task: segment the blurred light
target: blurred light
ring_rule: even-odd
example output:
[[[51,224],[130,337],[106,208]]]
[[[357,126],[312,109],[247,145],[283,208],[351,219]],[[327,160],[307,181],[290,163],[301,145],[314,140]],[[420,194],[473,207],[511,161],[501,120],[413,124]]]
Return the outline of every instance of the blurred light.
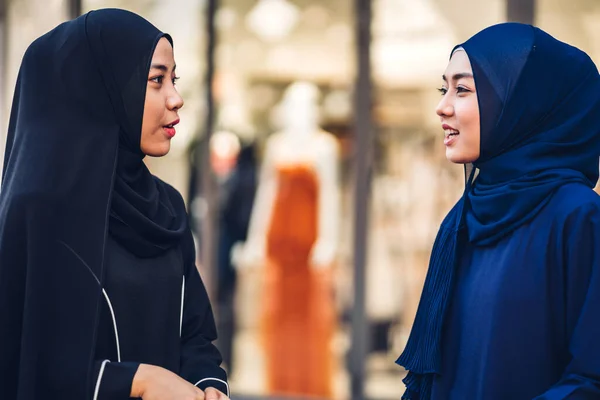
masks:
[[[444,69],[447,63],[449,53],[456,42],[456,37],[453,27],[431,0],[422,0],[417,2],[409,0],[377,0],[375,4],[373,24],[374,33],[372,50],[373,70],[376,81],[392,84],[409,86],[428,85],[439,80],[440,71]]]
[[[265,111],[272,107],[275,104],[277,95],[275,90],[270,86],[261,84],[253,87],[249,90],[249,106],[251,110],[260,111]]]
[[[349,117],[352,111],[352,102],[350,94],[347,90],[342,90],[338,89],[330,92],[324,97],[323,104],[324,114],[328,117],[334,119],[345,119]]]
[[[219,177],[225,177],[229,175],[235,166],[238,155],[241,149],[240,139],[233,133],[226,131],[217,131],[210,137],[210,163],[215,174]]]
[[[216,27],[220,30],[228,30],[233,28],[237,22],[238,16],[236,12],[233,8],[229,7],[222,7],[217,10],[215,17],[215,23]]]
[[[290,65],[297,65],[301,60],[297,59],[299,52],[293,48],[287,45],[281,45],[273,47],[269,50],[268,55],[266,61],[267,68],[271,71],[288,70]],[[308,52],[305,51],[301,53],[306,57]]]
[[[411,41],[388,39],[380,39],[375,42],[372,49],[374,64],[373,68],[377,81],[393,84],[400,84],[408,86],[428,85],[440,81],[442,73],[447,64],[449,53],[455,43],[450,36],[429,39],[416,38]]]
[[[242,101],[233,100],[229,103],[222,105],[219,112],[219,125],[226,129],[230,129],[236,133],[236,135],[245,141],[252,141],[255,137],[255,132],[251,123],[250,122],[247,110]]]
[[[416,34],[438,33],[443,30],[449,27],[450,24],[444,19],[436,6],[429,0],[422,0],[418,1],[408,0],[378,0],[375,4],[374,12],[373,27],[375,32],[389,35],[402,36],[406,38]]]
[[[241,147],[238,137],[234,134],[228,131],[216,131],[211,137],[210,141],[210,145],[211,153],[220,158],[228,158],[236,156],[239,152]]]
[[[303,20],[306,25],[314,29],[318,29],[323,28],[329,25],[330,21],[330,16],[328,10],[324,7],[320,5],[311,5],[304,10],[302,17]]]
[[[327,41],[336,46],[347,46],[351,44],[353,36],[353,32],[351,27],[347,24],[342,23],[338,23],[328,28],[325,34]]]
[[[234,65],[235,50],[233,45],[220,43],[216,48],[215,55],[216,53],[215,59],[216,58],[217,65],[223,66],[227,66]]]
[[[265,57],[265,50],[263,45],[259,41],[255,39],[248,38],[241,41],[237,46],[235,52],[235,58],[237,61],[237,68],[248,66],[251,66],[262,63]]]
[[[255,7],[248,13],[246,20],[247,27],[262,39],[266,41],[273,42],[279,41],[288,35],[296,25],[299,17],[299,12],[298,8],[287,0],[259,0]]]

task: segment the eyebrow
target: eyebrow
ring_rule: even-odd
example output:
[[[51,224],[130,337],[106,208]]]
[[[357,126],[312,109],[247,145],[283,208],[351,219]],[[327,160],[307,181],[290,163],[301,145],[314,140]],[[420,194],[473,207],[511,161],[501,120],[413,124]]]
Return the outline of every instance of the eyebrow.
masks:
[[[473,78],[473,74],[464,72],[466,73],[458,73],[452,76],[452,80],[455,81],[457,81],[463,78]],[[447,82],[447,79],[445,75],[442,75],[442,79],[446,82]]]
[[[168,67],[166,65],[162,64],[152,64],[150,68],[151,69],[158,69],[164,72],[166,72],[168,71]],[[175,71],[176,67],[174,64],[173,71]]]

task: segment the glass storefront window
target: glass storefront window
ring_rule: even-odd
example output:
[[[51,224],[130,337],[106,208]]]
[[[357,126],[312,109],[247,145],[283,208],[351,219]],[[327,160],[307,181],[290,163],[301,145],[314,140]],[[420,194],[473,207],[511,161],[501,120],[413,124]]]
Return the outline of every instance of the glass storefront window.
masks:
[[[263,340],[276,334],[277,325],[319,328],[331,369],[327,378],[327,398],[351,398],[347,355],[351,349],[351,317],[353,297],[353,199],[355,137],[353,101],[356,72],[356,56],[354,3],[344,0],[221,0],[215,15],[216,30],[214,92],[216,111],[213,137],[208,145],[210,173],[215,181],[216,200],[214,241],[218,258],[212,267],[218,277],[214,305],[221,338],[218,344],[224,354],[234,396],[265,398],[274,394],[306,395],[308,384],[292,390],[273,390],[281,383],[269,373],[269,358],[278,351]],[[507,0],[373,0],[371,56],[373,95],[372,112],[374,147],[366,273],[366,305],[370,336],[365,378],[367,398],[398,399],[403,394],[402,369],[393,363],[406,344],[419,300],[433,240],[442,219],[462,193],[464,185],[463,169],[446,161],[441,128],[434,110],[440,97],[437,91],[452,48],[483,28],[506,20]],[[174,37],[180,89],[186,103],[181,112],[181,125],[169,157],[147,161],[152,171],[182,191],[193,217],[206,213],[206,207],[190,183],[190,170],[201,173],[189,154],[203,139],[207,108],[205,77],[207,70],[207,0],[81,0],[82,12],[105,7],[125,8],[140,14]],[[332,202],[318,200],[318,192],[328,185],[319,179],[334,181],[337,212],[330,215],[337,226],[336,256],[329,269],[311,284],[319,294],[304,290],[289,307],[309,313],[302,305],[318,299],[321,315],[300,320],[300,313],[273,312],[297,288],[288,281],[311,280],[297,272],[307,268],[307,254],[294,270],[274,270],[263,253],[262,268],[245,268],[242,259],[257,248],[244,248],[245,240],[259,247],[261,241],[234,235],[227,223],[235,216],[250,231],[262,187],[274,184],[268,229],[262,226],[265,241],[277,242],[289,257],[299,251],[284,240],[304,229],[316,237],[314,224],[328,224],[318,217],[318,208]],[[4,24],[4,72],[2,118],[4,140],[14,85],[22,55],[31,41],[67,18],[67,0],[22,0],[8,2]],[[595,0],[536,0],[534,23],[559,39],[581,48],[600,64],[600,3]],[[277,137],[293,127],[309,130],[313,116],[325,141],[335,143],[336,153],[322,165],[305,161],[323,149],[309,140],[314,131],[273,151]],[[306,251],[326,259],[327,244],[316,245],[318,236]],[[293,103],[295,108],[290,111],[290,86],[304,82]],[[279,318],[278,323],[262,324],[267,311]],[[281,354],[299,343],[283,342]],[[298,209],[292,203],[302,197],[304,202]],[[274,153],[278,161],[265,169]],[[284,202],[282,192],[295,194]],[[306,212],[304,218],[291,218],[299,212]],[[284,222],[273,225],[274,214]],[[331,176],[322,173],[333,165]]]

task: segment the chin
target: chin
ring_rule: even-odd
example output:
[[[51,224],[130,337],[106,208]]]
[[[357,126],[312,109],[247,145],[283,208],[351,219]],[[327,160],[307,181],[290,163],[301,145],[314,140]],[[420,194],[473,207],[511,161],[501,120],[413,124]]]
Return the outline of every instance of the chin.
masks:
[[[475,162],[479,157],[479,155],[473,155],[461,153],[450,150],[446,150],[446,156],[447,160],[453,163],[458,164],[466,164]]]
[[[162,157],[168,154],[170,150],[170,142],[168,142],[164,144],[155,144],[151,146],[147,146],[146,148],[142,148],[142,152],[146,155],[152,157]]]

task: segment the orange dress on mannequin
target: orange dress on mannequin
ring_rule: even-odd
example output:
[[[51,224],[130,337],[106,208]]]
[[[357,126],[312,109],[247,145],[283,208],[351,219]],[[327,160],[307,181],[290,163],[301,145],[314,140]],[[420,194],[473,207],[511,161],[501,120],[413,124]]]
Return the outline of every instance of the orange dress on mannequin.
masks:
[[[265,280],[265,292],[262,324],[264,345],[266,352],[267,385],[270,394],[311,396],[322,398],[331,398],[332,360],[330,344],[334,329],[334,312],[332,288],[329,277],[329,268],[319,271],[310,267],[310,253],[318,235],[318,200],[319,190],[317,177],[311,166],[299,165],[278,166],[278,188],[267,237],[267,264]]]

